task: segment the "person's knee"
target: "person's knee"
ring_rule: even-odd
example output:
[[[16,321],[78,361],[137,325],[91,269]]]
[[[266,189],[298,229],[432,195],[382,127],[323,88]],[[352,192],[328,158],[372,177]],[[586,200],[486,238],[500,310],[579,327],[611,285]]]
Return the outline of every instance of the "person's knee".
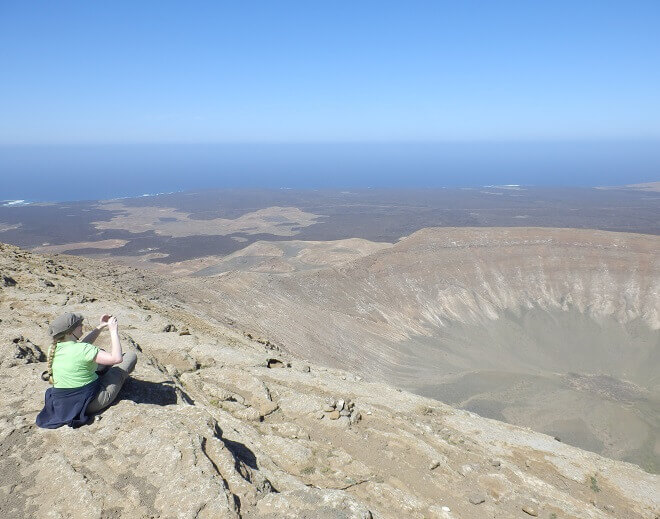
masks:
[[[137,355],[134,351],[129,351],[124,354],[124,358],[122,364],[126,365],[126,371],[130,373],[134,370],[137,362]]]
[[[103,387],[87,407],[87,411],[90,413],[96,413],[101,411],[109,405],[111,396],[107,388]]]

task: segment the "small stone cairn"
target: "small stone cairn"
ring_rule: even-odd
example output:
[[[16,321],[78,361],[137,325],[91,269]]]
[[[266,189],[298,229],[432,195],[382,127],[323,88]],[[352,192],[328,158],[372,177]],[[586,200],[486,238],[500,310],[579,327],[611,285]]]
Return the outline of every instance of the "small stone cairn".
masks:
[[[362,417],[360,412],[356,410],[353,402],[349,399],[329,399],[326,403],[323,409],[323,413],[318,417],[333,420],[340,420],[348,425],[353,425],[360,421]]]

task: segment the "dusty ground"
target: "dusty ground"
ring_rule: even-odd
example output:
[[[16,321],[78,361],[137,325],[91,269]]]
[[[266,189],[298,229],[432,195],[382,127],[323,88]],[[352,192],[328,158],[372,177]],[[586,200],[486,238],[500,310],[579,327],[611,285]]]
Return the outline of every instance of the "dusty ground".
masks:
[[[128,244],[128,240],[111,239],[106,240],[81,242],[75,242],[59,245],[45,245],[34,248],[34,252],[49,253],[58,253],[83,249],[97,249],[101,250],[118,248]]]
[[[233,219],[222,218],[204,219],[195,219],[189,214],[172,207],[133,207],[116,202],[99,204],[98,209],[118,213],[111,220],[93,222],[94,227],[101,230],[112,229],[126,230],[132,233],[142,233],[152,231],[161,236],[176,237],[215,235],[227,235],[239,233],[252,234],[269,234],[275,236],[292,236],[298,233],[297,229],[313,225],[319,216],[299,210],[295,207],[270,207],[247,213]]]

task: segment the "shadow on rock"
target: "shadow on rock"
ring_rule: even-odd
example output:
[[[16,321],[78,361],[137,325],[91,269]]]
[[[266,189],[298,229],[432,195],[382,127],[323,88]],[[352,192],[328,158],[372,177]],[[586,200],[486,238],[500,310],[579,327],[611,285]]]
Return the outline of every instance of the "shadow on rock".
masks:
[[[223,442],[224,442],[228,450],[233,454],[236,459],[241,461],[250,468],[258,470],[257,462],[255,454],[246,446],[242,443],[230,440],[223,438]]]
[[[214,433],[217,438],[221,439],[227,448],[233,455],[236,461],[237,470],[241,471],[238,466],[241,462],[252,469],[258,470],[257,459],[254,453],[245,445],[239,442],[231,440],[223,436],[223,432],[219,425],[216,422]]]
[[[151,382],[129,377],[122,388],[117,400],[130,400],[139,404],[153,404],[162,406],[173,405],[177,404],[177,394],[173,383],[169,382]]]

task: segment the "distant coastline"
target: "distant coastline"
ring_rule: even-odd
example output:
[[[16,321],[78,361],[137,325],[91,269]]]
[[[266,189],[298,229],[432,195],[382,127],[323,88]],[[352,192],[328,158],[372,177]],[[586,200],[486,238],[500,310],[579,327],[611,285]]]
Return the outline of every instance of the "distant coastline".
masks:
[[[0,201],[0,206],[5,207],[22,206],[29,205],[32,203],[28,201],[23,199],[19,199],[21,200],[4,200]]]

